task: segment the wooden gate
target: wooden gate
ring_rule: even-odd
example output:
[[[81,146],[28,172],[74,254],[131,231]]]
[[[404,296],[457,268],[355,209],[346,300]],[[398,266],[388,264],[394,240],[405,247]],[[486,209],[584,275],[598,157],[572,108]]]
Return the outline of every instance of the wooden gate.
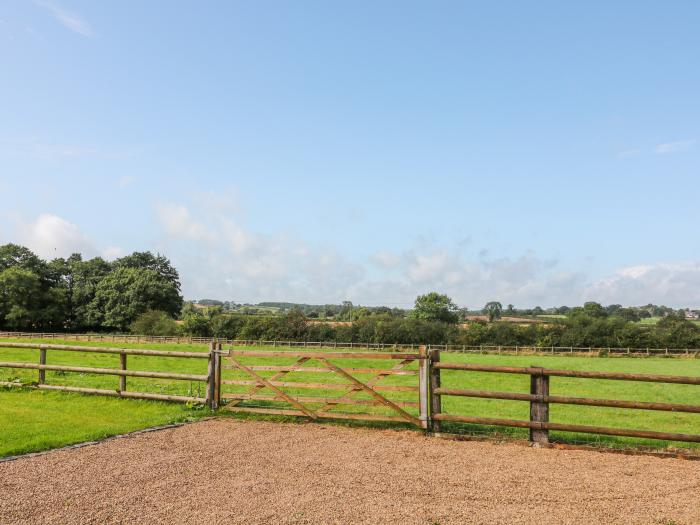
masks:
[[[418,353],[320,352],[271,351],[243,351],[234,349],[221,353],[224,375],[221,380],[221,398],[224,403],[223,409],[235,412],[303,416],[313,419],[326,418],[377,421],[398,421],[412,424],[423,428],[427,428],[427,396],[420,395],[419,378],[421,374],[427,377],[427,362],[424,347]]]

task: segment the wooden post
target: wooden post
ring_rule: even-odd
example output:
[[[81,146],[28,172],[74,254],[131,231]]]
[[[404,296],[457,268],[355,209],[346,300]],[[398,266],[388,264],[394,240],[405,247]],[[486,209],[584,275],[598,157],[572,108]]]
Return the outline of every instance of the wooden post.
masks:
[[[46,348],[42,347],[40,347],[40,355],[39,364],[41,365],[45,365],[46,363]],[[40,369],[38,372],[38,384],[44,384],[45,382],[45,370]]]
[[[210,341],[208,366],[206,400],[206,404],[210,409],[214,409],[215,379],[216,374],[215,363],[216,348],[214,343]]]
[[[530,401],[530,421],[534,423],[545,423],[549,422],[549,403],[542,401]],[[549,376],[541,373],[531,375],[531,381],[530,394],[538,396],[549,396]],[[530,428],[530,441],[534,443],[539,443],[544,444],[549,443],[549,432],[547,429],[535,428]]]
[[[221,403],[221,390],[222,368],[221,352],[223,350],[221,342],[217,345],[216,360],[215,391],[215,395],[214,397],[217,409]]]
[[[431,350],[428,356],[429,366],[430,404],[430,417],[429,422],[431,423],[430,430],[433,432],[441,432],[441,425],[440,421],[434,419],[434,416],[441,413],[441,396],[435,393],[436,389],[440,388],[441,384],[440,369],[433,366],[436,363],[440,362],[440,351],[436,349],[435,350]]]
[[[425,345],[421,345],[419,348],[419,405],[419,418],[422,428],[426,430],[430,428],[429,401],[429,394],[430,390],[429,383],[429,369],[430,369],[427,350]]]
[[[127,370],[127,354],[123,352],[119,354],[120,356],[120,366],[121,370]],[[126,376],[120,376],[119,381],[119,392],[123,392],[127,390],[126,380]]]

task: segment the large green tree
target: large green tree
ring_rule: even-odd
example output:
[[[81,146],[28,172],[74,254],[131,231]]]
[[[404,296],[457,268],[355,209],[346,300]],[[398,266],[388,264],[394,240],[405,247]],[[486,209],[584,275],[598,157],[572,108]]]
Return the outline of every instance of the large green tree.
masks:
[[[172,316],[177,315],[181,309],[183,300],[176,286],[154,270],[123,267],[119,267],[100,280],[96,288],[95,296],[90,305],[90,316],[95,320],[99,319],[102,327],[124,331],[143,313],[150,310],[160,310]]]
[[[453,324],[458,322],[459,316],[458,317],[459,307],[446,295],[435,292],[431,292],[424,295],[418,296],[415,301],[414,308],[411,312],[411,317],[413,318],[431,321],[439,321]]]
[[[32,271],[18,267],[10,267],[0,272],[0,322],[9,328],[19,330],[27,330],[35,328],[39,323],[43,301],[42,284],[40,278]]]

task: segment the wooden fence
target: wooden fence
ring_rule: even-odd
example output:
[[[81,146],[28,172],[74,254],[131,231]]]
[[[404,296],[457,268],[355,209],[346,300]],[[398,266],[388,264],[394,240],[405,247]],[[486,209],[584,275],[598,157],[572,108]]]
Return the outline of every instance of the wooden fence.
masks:
[[[0,338],[69,340],[80,341],[108,342],[180,344],[203,344],[218,343],[234,346],[257,347],[304,348],[397,351],[417,351],[422,345],[430,349],[438,349],[444,351],[461,353],[530,355],[545,354],[568,355],[657,356],[700,356],[700,348],[662,348],[606,347],[590,346],[586,347],[566,346],[547,346],[525,345],[514,346],[502,345],[462,345],[450,344],[446,345],[434,344],[426,345],[416,344],[372,343],[332,341],[289,341],[267,340],[245,340],[209,337],[175,336],[157,336],[126,334],[98,334],[54,333],[12,332],[0,332]]]
[[[39,363],[0,361],[0,368],[31,369],[38,371],[37,382],[30,387],[46,390],[57,390],[118,397],[171,401],[206,403],[212,406],[215,393],[215,383],[213,379],[217,360],[217,354],[201,352],[185,352],[99,347],[45,344],[0,342],[0,348],[19,348],[39,350]],[[209,360],[208,374],[204,375],[198,374],[189,374],[127,369],[127,357],[130,355],[172,358],[205,359]],[[203,382],[207,384],[205,398],[191,396],[171,395],[147,392],[127,391],[127,377],[151,378]],[[119,387],[113,390],[46,384],[46,370],[83,374],[111,375],[119,377]],[[120,368],[85,367],[47,364],[47,355],[49,351],[112,354],[119,355]],[[2,382],[6,386],[14,386],[16,383]]]
[[[536,443],[548,443],[550,430],[557,431],[700,443],[700,435],[556,423],[549,421],[549,404],[559,404],[700,414],[700,405],[550,395],[550,378],[556,377],[672,384],[700,385],[700,376],[679,376],[586,371],[441,362],[439,350],[422,347],[415,353],[385,352],[342,352],[263,350],[241,350],[234,346],[224,351],[222,343],[210,343],[209,352],[188,352],[45,344],[0,342],[0,348],[40,350],[38,362],[20,362],[0,361],[0,368],[38,370],[34,388],[123,397],[172,401],[206,403],[212,410],[221,407],[228,411],[309,417],[312,421],[320,418],[404,422],[435,433],[442,433],[442,422],[526,428],[530,430],[530,440]],[[528,421],[446,413],[442,409],[443,396],[455,396],[528,402],[531,407]],[[530,393],[524,393],[446,388],[442,386],[441,370],[469,373],[519,374],[530,376]],[[184,359],[208,359],[207,374],[191,374],[129,369],[126,362],[129,355]],[[127,391],[127,377],[191,381],[206,383],[206,397]],[[54,351],[113,354],[119,355],[120,368],[104,368],[47,364],[47,354]],[[119,377],[119,387],[113,390],[47,384],[46,370],[71,373],[112,375]],[[377,407],[389,413],[377,414]],[[405,375],[402,381],[390,380]]]
[[[700,376],[677,376],[566,370],[535,367],[516,367],[440,362],[440,350],[432,350],[429,357],[430,379],[430,428],[435,432],[441,432],[441,421],[447,421],[474,424],[526,428],[530,429],[530,441],[537,443],[549,443],[549,430],[676,441],[700,442],[700,435],[557,423],[549,422],[549,405],[554,403],[600,407],[607,407],[675,412],[700,413],[700,406],[693,405],[589,398],[549,395],[550,377],[562,377],[675,384],[700,385]],[[492,399],[523,401],[530,403],[530,418],[526,421],[442,413],[442,396],[457,396]],[[520,393],[442,388],[441,383],[441,370],[451,370],[467,372],[481,372],[505,374],[524,374],[530,376],[530,393]]]

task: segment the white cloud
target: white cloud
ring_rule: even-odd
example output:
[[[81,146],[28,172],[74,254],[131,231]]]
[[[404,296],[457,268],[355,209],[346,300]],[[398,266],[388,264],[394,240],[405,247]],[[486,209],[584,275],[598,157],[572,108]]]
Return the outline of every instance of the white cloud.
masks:
[[[123,250],[119,247],[113,246],[109,246],[102,250],[101,255],[103,258],[110,261],[118,258],[123,255]]]
[[[677,307],[686,306],[700,306],[700,262],[686,261],[688,262],[663,263],[622,268],[615,275],[599,280],[591,285],[584,293],[584,297],[605,303],[631,304],[635,305],[646,304],[650,302]]]
[[[401,258],[399,256],[388,251],[378,251],[370,256],[370,261],[375,265],[381,268],[388,269],[395,268],[399,266],[401,262]]]
[[[186,239],[196,241],[216,241],[215,235],[207,230],[202,224],[192,219],[189,211],[185,206],[181,205],[165,203],[160,203],[156,205],[156,209],[159,221],[169,235],[175,238]]]
[[[86,37],[90,37],[94,36],[94,31],[88,22],[78,15],[67,11],[55,4],[47,1],[37,0],[35,4],[48,10],[61,25],[74,32]]]
[[[696,143],[696,139],[689,139],[680,141],[658,144],[655,149],[657,154],[666,154],[684,151],[689,149]]]
[[[92,244],[76,225],[60,217],[50,214],[41,214],[34,222],[20,225],[20,241],[41,257],[49,259],[57,257],[65,257],[77,252],[85,254],[90,254],[94,252]]]

